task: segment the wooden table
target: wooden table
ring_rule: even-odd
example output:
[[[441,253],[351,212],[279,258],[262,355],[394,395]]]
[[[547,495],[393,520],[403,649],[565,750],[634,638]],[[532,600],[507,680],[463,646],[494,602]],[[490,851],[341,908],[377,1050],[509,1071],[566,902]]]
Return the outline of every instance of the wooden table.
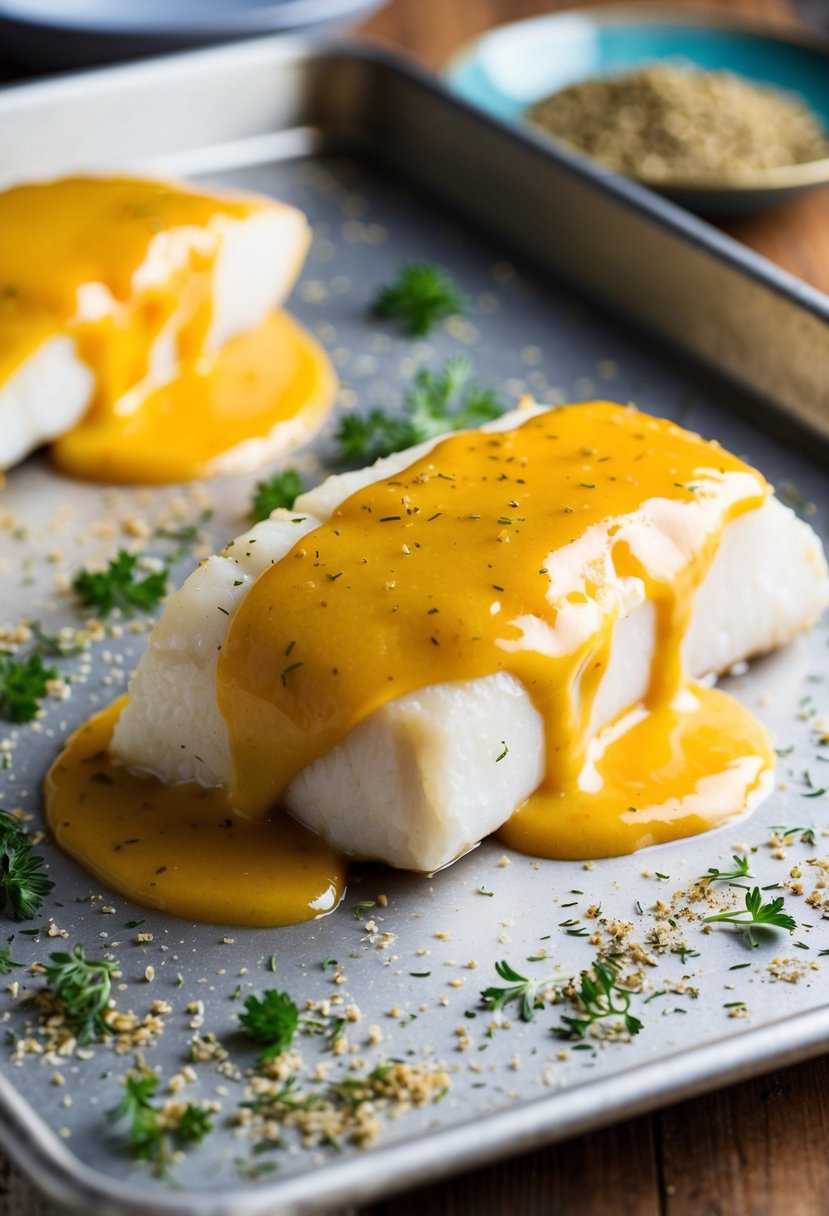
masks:
[[[360,1216],[550,1216],[781,1216],[824,1216],[829,1210],[829,1059],[824,1058],[483,1170],[376,1205]],[[554,0],[395,0],[361,32],[412,53],[436,69],[467,39],[498,23],[570,6]],[[726,225],[731,234],[812,284],[829,293],[829,191],[823,191],[763,216]],[[712,7],[747,12],[790,24],[798,19],[789,0],[723,0]]]
[[[757,1080],[427,1188],[399,1196],[349,1216],[574,1216],[782,1216],[824,1216],[829,1209],[829,1057]],[[395,0],[360,32],[410,52],[435,68],[441,66],[455,48],[477,33],[500,22],[566,6],[551,0]],[[770,215],[729,225],[730,233],[822,290],[829,291],[829,198],[825,192],[789,205]],[[0,1162],[0,1216],[59,1216],[8,1163]],[[796,20],[788,0],[723,0],[715,7],[761,14],[782,21]]]

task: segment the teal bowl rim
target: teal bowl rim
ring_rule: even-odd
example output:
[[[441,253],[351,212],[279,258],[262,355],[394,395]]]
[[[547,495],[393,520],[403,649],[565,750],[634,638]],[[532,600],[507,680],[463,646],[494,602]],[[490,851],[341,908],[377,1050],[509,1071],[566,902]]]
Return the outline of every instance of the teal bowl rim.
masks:
[[[581,8],[568,8],[494,26],[466,42],[452,54],[442,68],[442,75],[453,93],[452,74],[471,59],[482,41],[499,30],[541,23],[553,23],[562,18],[582,17],[598,26],[627,25],[669,25],[718,29],[745,34],[775,42],[786,42],[825,55],[829,69],[829,38],[788,24],[718,11],[686,7],[665,8],[653,5],[613,3]],[[679,191],[689,195],[725,191],[736,194],[763,191],[779,191],[783,193],[829,183],[829,156],[817,160],[759,170],[734,177],[697,176],[692,178],[669,176],[657,179],[631,174],[619,174],[657,191]],[[550,140],[560,147],[595,164],[601,164],[579,149],[542,128],[528,122],[526,126],[541,138]]]

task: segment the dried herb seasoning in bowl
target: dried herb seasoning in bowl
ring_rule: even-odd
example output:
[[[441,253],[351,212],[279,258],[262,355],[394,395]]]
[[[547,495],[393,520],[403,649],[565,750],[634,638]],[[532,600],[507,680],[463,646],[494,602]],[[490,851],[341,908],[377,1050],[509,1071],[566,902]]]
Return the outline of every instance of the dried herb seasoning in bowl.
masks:
[[[701,179],[736,184],[759,171],[817,161],[829,155],[829,140],[820,120],[798,95],[749,81],[732,72],[701,70],[684,64],[656,63],[613,77],[601,77],[571,85],[532,105],[526,115],[532,123],[613,169],[650,184],[692,183]]]
[[[495,28],[457,54],[447,69],[447,82],[455,92],[495,117],[556,138],[558,148],[591,156],[600,167],[627,174],[703,215],[748,214],[829,182],[829,40],[812,34],[728,14],[614,5],[606,8],[552,14]]]

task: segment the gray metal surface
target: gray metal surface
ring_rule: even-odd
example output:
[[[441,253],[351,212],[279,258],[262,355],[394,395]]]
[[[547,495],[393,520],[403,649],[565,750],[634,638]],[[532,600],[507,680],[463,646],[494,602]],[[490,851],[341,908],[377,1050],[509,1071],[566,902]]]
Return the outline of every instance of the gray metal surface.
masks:
[[[633,923],[638,941],[654,926],[653,904],[729,857],[737,841],[759,846],[752,860],[761,883],[783,882],[791,870],[826,852],[828,797],[804,798],[829,770],[817,723],[828,714],[826,625],[729,683],[777,733],[780,787],[752,819],[714,834],[594,866],[534,861],[488,843],[432,880],[368,867],[358,871],[342,908],[320,922],[269,931],[191,924],[143,910],[108,892],[46,842],[42,847],[57,887],[44,906],[39,938],[14,935],[12,956],[26,964],[68,944],[45,931],[49,919],[92,952],[118,956],[127,986],[117,1004],[143,1014],[156,997],[173,1006],[163,1035],[144,1055],[166,1077],[182,1068],[192,1034],[188,1002],[204,1001],[204,1029],[216,1032],[243,1066],[254,1058],[238,1032],[238,997],[277,985],[301,1001],[342,994],[363,1012],[347,1033],[367,1067],[386,1058],[444,1061],[453,1072],[444,1100],[388,1122],[376,1147],[278,1153],[276,1171],[253,1183],[240,1176],[237,1159],[251,1155],[230,1124],[245,1086],[200,1064],[186,1097],[221,1101],[216,1130],[162,1181],[128,1160],[122,1131],[106,1120],[132,1058],[97,1046],[93,1059],[62,1062],[65,1085],[53,1084],[56,1063],[33,1056],[16,1065],[0,1052],[0,1137],[43,1187],[62,1202],[95,1212],[235,1214],[306,1212],[363,1200],[822,1051],[829,1035],[829,924],[800,897],[786,894],[799,930],[765,937],[754,951],[737,931],[688,928],[691,955],[659,954],[634,1005],[646,1028],[632,1041],[589,1041],[585,1051],[555,1040],[556,1006],[489,1036],[477,991],[495,981],[494,960],[507,957],[519,971],[547,966],[524,961],[544,948],[555,965],[574,975],[596,956],[588,938],[567,932],[573,920],[590,930],[589,905]],[[764,404],[678,356],[652,331],[634,330],[549,275],[553,263],[575,272],[567,244],[584,253],[586,287],[601,287],[596,248],[584,249],[582,222],[607,215],[624,238],[607,276],[618,285],[642,258],[641,287],[673,279],[670,312],[696,317],[681,259],[728,285],[725,314],[740,310],[739,378],[746,384],[765,378],[774,339],[761,298],[786,318],[789,335],[812,335],[788,404],[806,419],[829,369],[825,302],[699,225],[633,189],[618,192],[493,126],[392,65],[345,52],[320,57],[263,44],[12,91],[0,98],[0,160],[6,180],[85,167],[142,165],[270,192],[307,210],[316,239],[290,308],[329,348],[342,380],[342,408],[395,407],[415,369],[466,349],[481,381],[499,383],[507,405],[527,391],[550,403],[596,395],[628,400],[717,437],[815,509],[811,519],[825,537],[829,515],[825,467],[769,435]],[[3,624],[25,613],[50,628],[83,620],[55,578],[115,549],[123,520],[139,516],[153,521],[180,497],[185,520],[196,519],[204,503],[185,489],[108,491],[65,481],[38,458],[11,473],[0,504],[26,531],[1,531]],[[128,631],[94,647],[92,660],[61,664],[75,679],[69,701],[50,705],[38,731],[10,728],[12,767],[0,770],[2,804],[39,814],[41,777],[67,732],[121,691],[145,639]],[[415,345],[366,319],[371,295],[406,259],[439,262],[451,270],[472,304],[469,320]],[[241,530],[253,477],[208,485],[210,548]],[[766,845],[770,824],[815,826],[815,845],[792,844],[781,859]],[[815,965],[797,984],[775,981],[767,967],[780,956]],[[558,181],[553,226],[531,222],[530,198],[545,196]],[[8,1029],[22,1031],[26,1014],[4,993],[0,1005]],[[308,1037],[299,1044],[306,1062],[330,1058],[321,1039]],[[357,920],[353,906],[382,892],[389,902]],[[478,188],[495,163],[506,176],[482,199]],[[313,449],[322,465],[334,452],[330,430]],[[140,943],[126,922],[143,918],[154,940]],[[320,964],[340,960],[347,980],[338,986]],[[368,914],[393,941],[366,940]],[[380,1027],[383,1043],[367,1045],[370,1024]],[[92,526],[103,517],[115,528],[111,538]],[[187,556],[175,566],[177,579],[193,567]],[[450,133],[462,136],[449,167]],[[734,379],[736,354],[721,369]],[[437,199],[452,194],[454,211]]]

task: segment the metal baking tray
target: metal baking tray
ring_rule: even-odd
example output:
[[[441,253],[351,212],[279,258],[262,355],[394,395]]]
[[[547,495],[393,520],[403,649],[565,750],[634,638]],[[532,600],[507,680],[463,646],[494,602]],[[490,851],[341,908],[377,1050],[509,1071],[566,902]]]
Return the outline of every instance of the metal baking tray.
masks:
[[[418,70],[373,49],[265,41],[7,89],[0,96],[1,183],[97,167],[149,170],[264,190],[303,206],[315,227],[315,243],[290,307],[326,343],[341,374],[343,407],[395,406],[415,367],[467,349],[481,381],[497,381],[508,404],[527,390],[548,403],[605,395],[677,418],[744,454],[805,509],[824,535],[827,525],[826,439],[829,434],[829,301],[669,204],[469,110]],[[131,1058],[97,1046],[92,1059],[61,1062],[66,1085],[53,1084],[53,1061],[0,1059],[0,1138],[11,1155],[54,1199],[94,1213],[185,1213],[220,1216],[310,1212],[369,1200],[819,1053],[829,1039],[829,974],[818,953],[829,947],[829,924],[801,898],[785,893],[799,924],[793,939],[768,934],[754,951],[738,931],[694,932],[689,955],[660,954],[635,1005],[646,1029],[630,1042],[598,1042],[565,1052],[551,1033],[557,1007],[489,1036],[477,990],[495,982],[495,959],[532,970],[541,942],[555,963],[574,975],[596,955],[582,931],[588,905],[631,921],[644,939],[655,900],[729,858],[736,840],[759,846],[752,859],[761,883],[775,883],[823,851],[829,803],[804,783],[803,770],[823,776],[827,669],[826,624],[729,683],[775,730],[781,748],[780,787],[753,818],[728,830],[593,866],[535,861],[487,843],[432,880],[363,866],[340,911],[312,924],[265,931],[190,924],[141,909],[107,892],[47,842],[42,846],[57,886],[43,908],[40,937],[13,935],[13,957],[27,964],[68,943],[45,930],[49,918],[91,952],[108,951],[120,958],[126,986],[117,1003],[142,1013],[156,997],[174,1006],[163,1035],[145,1056],[166,1077],[182,1067],[191,1035],[187,1002],[204,1001],[204,1027],[228,1042],[243,1065],[254,1057],[238,1035],[236,991],[284,987],[300,1000],[344,992],[364,1013],[348,1034],[368,1067],[383,1057],[444,1060],[453,1073],[446,1098],[388,1123],[376,1147],[278,1154],[275,1170],[254,1182],[239,1175],[238,1159],[251,1153],[226,1122],[243,1089],[202,1064],[186,1096],[199,1101],[226,1089],[216,1131],[163,1181],[129,1159],[120,1130],[107,1121]],[[64,480],[38,457],[10,474],[0,505],[21,527],[0,530],[4,622],[24,613],[51,628],[81,620],[54,580],[118,544],[88,525],[106,512],[116,534],[124,517],[180,507],[192,519],[208,499],[215,510],[203,537],[208,549],[241,531],[253,477],[208,485],[205,499],[180,488],[108,491]],[[3,805],[40,813],[39,783],[66,733],[122,689],[144,638],[128,630],[96,647],[87,669],[65,662],[75,679],[69,701],[51,705],[38,729],[4,729],[13,763],[0,771]],[[472,303],[471,318],[415,345],[367,321],[367,302],[404,260],[429,260],[449,267]],[[794,836],[781,858],[766,844],[772,823],[815,827],[814,846]],[[379,950],[353,906],[381,892],[389,904],[370,910],[391,944]],[[775,982],[768,968],[781,955],[806,963],[800,983]],[[309,476],[334,453],[330,432],[302,460]],[[20,1033],[26,1016],[6,993],[0,1001],[5,1028]],[[309,1064],[325,1054],[322,1041],[307,1037],[300,1047]],[[342,961],[347,981],[335,989],[326,958]],[[153,941],[138,943],[126,922],[141,918]],[[379,1025],[384,1044],[365,1047],[365,1027]],[[182,556],[173,577],[185,577],[193,557]]]

